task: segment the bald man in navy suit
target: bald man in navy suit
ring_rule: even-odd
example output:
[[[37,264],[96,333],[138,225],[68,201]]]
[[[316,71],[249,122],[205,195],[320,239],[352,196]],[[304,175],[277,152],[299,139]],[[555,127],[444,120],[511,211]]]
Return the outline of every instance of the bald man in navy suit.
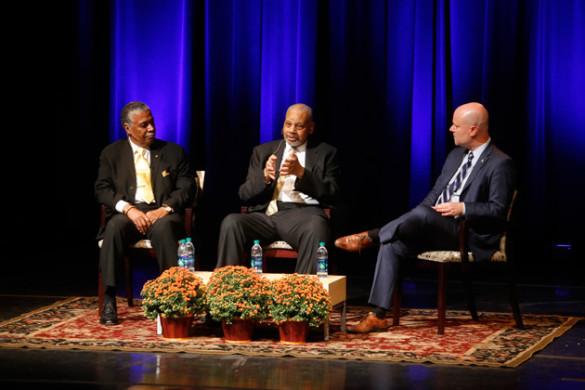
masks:
[[[401,260],[426,250],[454,250],[458,248],[459,218],[488,217],[501,220],[505,219],[515,189],[516,173],[512,159],[497,148],[491,141],[489,134],[489,118],[487,110],[480,103],[469,103],[458,107],[454,113],[451,127],[456,147],[448,155],[441,174],[430,192],[417,207],[380,228],[340,238],[334,244],[340,248],[352,252],[379,245],[379,249],[374,279],[369,299],[372,310],[360,323],[349,328],[350,332],[361,333],[386,330],[388,326],[384,315],[389,310]],[[470,249],[477,262],[488,261],[497,249],[501,231],[473,229],[470,233]]]

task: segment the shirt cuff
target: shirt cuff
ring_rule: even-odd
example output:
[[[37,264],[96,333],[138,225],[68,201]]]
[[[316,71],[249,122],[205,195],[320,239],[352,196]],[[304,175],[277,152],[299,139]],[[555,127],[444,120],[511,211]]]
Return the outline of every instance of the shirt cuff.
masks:
[[[116,204],[115,208],[119,213],[123,213],[124,208],[131,203],[121,200]]]

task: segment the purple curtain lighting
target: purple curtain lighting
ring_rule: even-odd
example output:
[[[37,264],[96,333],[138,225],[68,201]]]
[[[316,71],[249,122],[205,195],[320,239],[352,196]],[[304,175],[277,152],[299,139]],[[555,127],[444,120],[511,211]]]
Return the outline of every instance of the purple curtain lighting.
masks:
[[[585,165],[584,99],[581,92],[585,89],[585,2],[581,0],[488,0],[358,1],[262,0],[153,1],[111,1],[111,139],[124,136],[117,119],[120,108],[129,100],[142,100],[153,106],[160,137],[185,145],[208,172],[208,196],[220,205],[209,218],[209,230],[216,231],[222,217],[238,208],[237,187],[243,182],[252,147],[279,137],[286,107],[299,101],[314,106],[317,122],[316,136],[339,147],[343,164],[345,205],[351,213],[348,230],[377,227],[419,202],[430,188],[453,142],[448,130],[454,107],[471,100],[485,103],[491,115],[491,134],[495,143],[517,160],[524,222],[537,238],[575,243],[585,234],[581,225],[571,224],[569,216],[584,212],[583,205],[565,200],[585,198],[583,173]],[[356,183],[366,169],[374,179]],[[376,205],[376,213],[364,212],[364,205]],[[533,209],[547,210],[535,215]]]
[[[191,82],[192,76],[191,37],[190,2],[186,0],[163,2],[152,0],[115,0],[112,7],[111,80],[111,112],[110,139],[114,140],[126,136],[119,122],[119,112],[126,103],[136,100],[143,101],[151,107],[157,128],[157,137],[188,146],[191,132]]]

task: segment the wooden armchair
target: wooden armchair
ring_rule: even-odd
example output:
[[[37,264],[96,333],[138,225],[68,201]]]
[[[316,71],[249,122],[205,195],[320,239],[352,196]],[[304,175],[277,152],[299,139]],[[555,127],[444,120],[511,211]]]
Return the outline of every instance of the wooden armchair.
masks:
[[[124,259],[124,272],[127,300],[128,306],[133,306],[132,271],[131,263],[133,258],[156,258],[156,254],[149,239],[143,239],[129,246]],[[184,213],[186,237],[191,237],[195,223],[196,215],[194,211],[197,207],[197,203],[201,196],[203,189],[205,175],[205,171],[196,171],[195,182],[196,180],[196,194],[191,207],[186,208]],[[98,310],[98,315],[101,315],[103,306],[104,292],[101,277],[101,272],[99,269],[99,251],[98,253],[98,295],[99,299]],[[100,228],[105,226],[106,214],[106,206],[101,205]],[[100,240],[97,245],[101,250],[102,241]],[[196,259],[196,264],[200,263]]]
[[[503,234],[500,240],[499,250],[494,253],[488,264],[482,263],[474,263],[474,258],[468,247],[469,235],[469,229],[474,226],[498,223],[492,220],[472,219],[463,219],[460,226],[458,251],[427,251],[417,255],[419,265],[434,264],[438,269],[438,335],[444,335],[446,314],[447,288],[447,282],[448,266],[459,265],[463,275],[466,291],[468,308],[473,320],[478,321],[479,317],[477,313],[469,270],[472,264],[476,266],[506,265],[509,293],[509,301],[517,328],[523,329],[523,323],[517,298],[514,263],[514,251],[512,247],[510,231],[513,205],[516,199],[517,192],[515,192],[509,209],[506,221],[502,227]],[[398,278],[393,298],[393,326],[399,325],[401,305],[402,289],[401,277]]]

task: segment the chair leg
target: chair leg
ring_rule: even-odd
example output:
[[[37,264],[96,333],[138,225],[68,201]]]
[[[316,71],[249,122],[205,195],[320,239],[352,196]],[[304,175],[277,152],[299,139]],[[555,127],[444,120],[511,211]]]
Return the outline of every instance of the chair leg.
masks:
[[[102,283],[101,269],[100,271],[98,265],[98,316],[101,316],[103,308],[104,298],[104,291]]]
[[[396,286],[394,288],[394,292],[392,300],[392,326],[396,326],[400,325],[400,309],[402,305],[402,283],[396,283]]]
[[[125,272],[125,281],[126,285],[127,303],[130,308],[131,307],[133,306],[133,301],[132,280],[132,270],[129,257],[125,256],[124,260]]]
[[[447,284],[447,265],[441,262],[438,266],[438,305],[438,332],[439,336],[444,334],[446,315]]]
[[[402,289],[402,281],[399,277],[394,288],[393,297],[393,319],[392,326],[398,326],[399,324],[401,311]]]
[[[516,283],[514,270],[512,265],[509,262],[507,265],[509,292],[509,301],[513,314],[516,324],[517,328],[524,329],[524,326],[519,306],[518,300]]]
[[[463,274],[466,293],[467,305],[472,318],[475,321],[479,321],[479,318],[477,312],[474,296],[472,283],[471,278],[470,271],[467,266],[463,268]]]

